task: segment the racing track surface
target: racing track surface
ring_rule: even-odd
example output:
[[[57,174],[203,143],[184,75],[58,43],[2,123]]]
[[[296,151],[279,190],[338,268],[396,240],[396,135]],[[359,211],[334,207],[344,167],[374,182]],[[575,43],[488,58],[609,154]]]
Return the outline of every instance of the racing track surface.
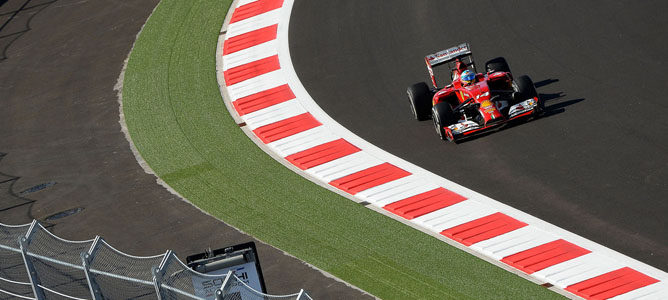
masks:
[[[315,299],[330,299],[334,297],[357,299],[370,297],[326,276],[283,252],[242,233],[207,215],[157,185],[155,176],[146,174],[138,164],[120,128],[118,99],[114,86],[137,34],[158,1],[69,0],[0,0],[0,137],[0,224],[25,224],[36,218],[58,236],[72,240],[84,240],[99,235],[116,248],[131,255],[156,255],[172,248],[185,262],[185,256],[201,252],[209,247],[213,249],[252,240],[256,242],[268,292],[280,294],[293,293],[303,287]],[[74,208],[82,208],[82,212],[45,222],[48,216]],[[41,183],[56,183],[40,190]],[[211,45],[213,58],[216,45]]]
[[[300,80],[319,105],[338,122],[363,138],[385,150],[462,185],[658,268],[668,272],[668,120],[668,102],[665,95],[667,76],[668,19],[655,12],[668,10],[668,1],[629,1],[597,3],[570,1],[547,3],[532,1],[495,2],[491,1],[407,1],[399,0],[337,1],[296,1],[290,24],[291,56]],[[529,74],[535,82],[548,111],[545,117],[456,145],[440,141],[430,121],[418,122],[411,118],[405,90],[411,83],[430,80],[422,57],[465,41],[470,43],[479,68],[489,59],[504,55],[515,75]]]

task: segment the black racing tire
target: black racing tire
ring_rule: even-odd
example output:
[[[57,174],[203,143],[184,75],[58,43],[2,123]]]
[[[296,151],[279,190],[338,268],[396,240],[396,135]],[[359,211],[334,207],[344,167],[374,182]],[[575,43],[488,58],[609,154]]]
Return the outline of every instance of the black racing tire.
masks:
[[[528,75],[523,75],[512,81],[514,82],[512,84],[514,92],[518,93],[518,96],[523,100],[539,96],[532,81]]]
[[[500,57],[498,57],[488,61],[485,63],[487,73],[502,72],[510,72],[510,69],[508,64],[505,59],[506,58]]]
[[[447,103],[441,102],[432,107],[432,118],[434,126],[436,131],[439,135],[442,140],[447,140],[454,141],[452,134],[447,134],[444,127],[453,124],[456,120],[456,116],[451,106]]]
[[[544,104],[539,97],[534,84],[528,75],[523,75],[513,81],[513,91],[514,89],[513,97],[514,101],[513,105],[527,99],[535,97],[538,98],[538,104],[535,109],[536,116],[540,116],[544,111]]]
[[[427,120],[430,116],[430,110],[432,105],[432,101],[433,93],[424,82],[420,82],[412,85],[407,88],[407,92],[410,104],[411,109],[414,116],[418,121]]]

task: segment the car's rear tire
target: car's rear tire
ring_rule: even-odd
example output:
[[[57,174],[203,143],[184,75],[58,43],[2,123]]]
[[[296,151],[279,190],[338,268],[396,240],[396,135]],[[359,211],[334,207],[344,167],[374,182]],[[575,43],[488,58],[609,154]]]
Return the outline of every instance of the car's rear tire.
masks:
[[[434,126],[436,131],[439,135],[442,140],[454,141],[454,137],[450,131],[443,128],[452,124],[456,121],[456,116],[451,107],[448,103],[442,102],[433,106],[432,111],[432,118]]]
[[[433,94],[426,84],[427,83],[421,82],[412,85],[408,87],[407,92],[412,112],[415,118],[420,121],[428,119],[430,115],[430,111],[432,104],[432,100]]]
[[[505,58],[501,57],[498,57],[493,59],[486,62],[485,67],[486,65],[486,70],[488,73],[501,72],[510,72],[510,69],[508,64],[505,59]]]

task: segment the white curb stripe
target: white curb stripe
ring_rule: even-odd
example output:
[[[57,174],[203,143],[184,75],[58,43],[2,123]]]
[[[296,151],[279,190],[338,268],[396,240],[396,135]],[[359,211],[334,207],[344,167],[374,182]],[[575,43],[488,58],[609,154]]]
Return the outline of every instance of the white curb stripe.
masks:
[[[340,139],[340,137],[331,133],[331,131],[325,126],[319,126],[276,141],[266,144],[282,157],[286,157],[293,154],[309,149],[316,146]]]
[[[530,225],[529,225],[501,235],[472,245],[471,248],[482,252],[498,260],[500,260],[506,257],[535,247],[557,240],[557,237],[549,233]]]
[[[295,98],[293,99],[255,111],[242,116],[242,119],[246,122],[248,127],[252,130],[267,125],[305,113],[306,111]]]
[[[230,97],[235,101],[241,98],[283,85],[287,83],[284,73],[281,69],[274,71],[251,78],[227,87]]]
[[[277,46],[277,40],[270,40],[270,41],[247,48],[224,56],[223,59],[223,71],[249,63],[255,61],[279,54],[278,53]]]
[[[560,288],[565,288],[570,285],[613,271],[625,266],[603,256],[593,253],[589,253],[553,266],[544,269],[532,274],[537,277],[542,278]]]
[[[426,183],[424,177],[415,175],[410,175],[369,189],[368,189],[357,194],[356,196],[376,206],[380,207],[432,190],[438,188],[439,186],[435,184]]]
[[[459,225],[496,213],[497,211],[474,200],[466,200],[455,204],[413,219],[414,222],[428,228],[433,231],[439,233],[446,229],[452,228]]]
[[[660,282],[647,286],[643,287],[621,295],[609,299],[611,300],[666,300],[666,291],[668,291],[668,282]]]
[[[227,39],[243,34],[259,29],[273,25],[278,24],[281,16],[281,9],[277,9],[261,14],[230,24],[225,37]]]
[[[239,0],[237,4],[237,8],[238,7],[251,3],[258,1],[259,0]]]
[[[306,170],[307,173],[312,175],[321,180],[328,183],[332,181],[346,176],[383,163],[383,162],[375,158],[364,152],[357,152]]]

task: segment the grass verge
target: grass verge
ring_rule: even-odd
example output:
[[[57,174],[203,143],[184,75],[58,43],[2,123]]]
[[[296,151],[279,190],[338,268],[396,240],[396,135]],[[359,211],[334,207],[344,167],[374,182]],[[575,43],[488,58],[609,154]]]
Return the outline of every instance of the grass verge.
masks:
[[[123,94],[123,109],[131,137],[143,158],[162,179],[197,206],[232,225],[377,296],[386,299],[504,299],[548,299],[560,296],[407,226],[374,212],[303,179],[271,158],[254,145],[237,126],[228,113],[218,91],[215,73],[215,51],[218,34],[231,0],[163,0],[148,21],[137,41],[126,70]]]

